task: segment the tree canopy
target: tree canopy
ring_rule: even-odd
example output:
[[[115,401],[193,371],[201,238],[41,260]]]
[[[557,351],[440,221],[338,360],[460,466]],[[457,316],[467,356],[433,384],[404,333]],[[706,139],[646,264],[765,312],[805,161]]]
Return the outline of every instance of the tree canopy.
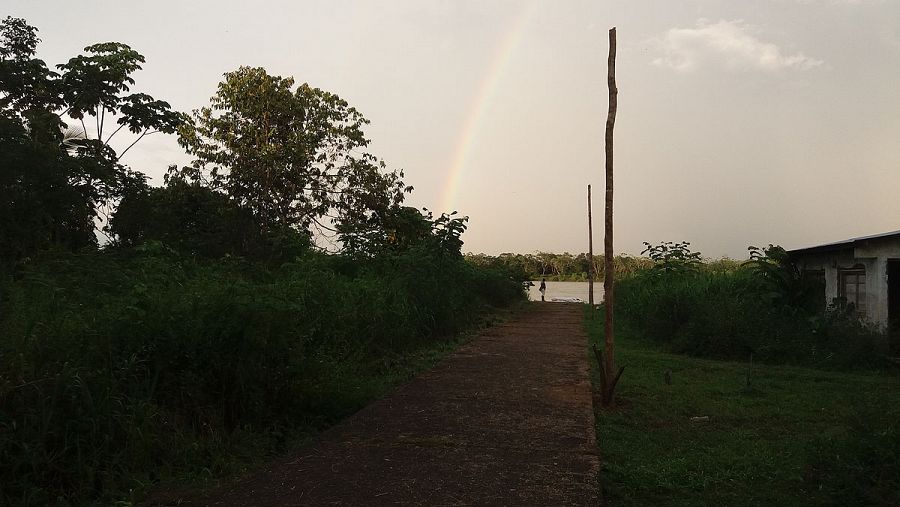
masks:
[[[145,57],[121,42],[98,42],[51,70],[36,54],[40,41],[36,29],[22,19],[7,17],[0,26],[0,260],[17,260],[52,246],[73,249],[97,245],[96,231],[101,223],[115,244],[127,247],[154,240],[199,255],[254,255],[275,245],[306,245],[317,232],[339,239],[345,251],[369,256],[419,246],[459,255],[466,217],[436,217],[401,205],[412,188],[404,183],[402,171],[388,171],[384,162],[367,151],[370,142],[363,131],[369,120],[340,96],[306,84],[296,86],[293,78],[270,75],[260,67],[243,67],[225,74],[209,104],[187,115],[173,111],[168,103],[132,89]],[[171,167],[164,186],[151,189],[144,174],[121,163],[122,156],[144,137],[157,133],[177,133],[179,142],[195,160],[186,168]],[[132,135],[130,145],[118,136]]]
[[[77,248],[97,243],[94,233],[97,217],[126,193],[144,184],[145,176],[120,163],[121,156],[143,137],[156,132],[173,133],[183,118],[167,104],[142,93],[129,93],[134,81],[132,74],[141,68],[144,57],[125,44],[110,42],[85,47],[85,53],[57,66],[58,72],[52,71],[36,54],[39,39],[36,28],[19,18],[7,17],[0,26],[0,187],[0,259],[16,259],[50,246]],[[137,136],[120,154],[108,142],[124,127]],[[106,120],[117,115],[118,129],[105,136]],[[94,128],[89,129],[85,120],[93,120]]]
[[[242,67],[235,71],[227,73],[207,106],[194,111],[191,117],[179,130],[179,142],[195,159],[191,167],[183,170],[191,178],[223,190],[241,205],[252,210],[262,226],[269,228],[289,228],[302,231],[333,229],[336,224],[365,220],[399,205],[410,188],[402,182],[402,172],[386,172],[384,163],[365,150],[369,143],[363,132],[363,126],[369,123],[360,112],[336,95],[304,84],[294,88],[294,78],[269,75],[263,68]]]

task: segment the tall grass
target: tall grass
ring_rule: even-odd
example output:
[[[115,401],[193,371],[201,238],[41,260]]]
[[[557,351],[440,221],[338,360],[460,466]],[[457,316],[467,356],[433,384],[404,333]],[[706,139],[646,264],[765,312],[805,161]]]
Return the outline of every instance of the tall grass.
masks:
[[[879,349],[884,337],[847,314],[835,310],[821,315],[812,310],[816,305],[781,298],[760,281],[759,274],[750,269],[743,268],[718,271],[709,270],[665,272],[647,269],[617,283],[617,311],[631,331],[638,336],[667,344],[670,350],[695,356],[747,360],[752,353],[754,359],[774,363],[786,363],[836,367],[878,367],[883,359]]]
[[[324,426],[355,411],[372,396],[371,368],[391,370],[391,358],[428,346],[473,323],[487,305],[504,306],[522,297],[521,284],[502,273],[476,268],[458,258],[414,250],[367,261],[309,253],[274,268],[233,259],[197,260],[153,245],[143,250],[46,257],[3,276],[0,292],[0,504],[83,503],[127,498],[163,478],[228,473],[237,454],[254,455],[276,447],[301,432]]]

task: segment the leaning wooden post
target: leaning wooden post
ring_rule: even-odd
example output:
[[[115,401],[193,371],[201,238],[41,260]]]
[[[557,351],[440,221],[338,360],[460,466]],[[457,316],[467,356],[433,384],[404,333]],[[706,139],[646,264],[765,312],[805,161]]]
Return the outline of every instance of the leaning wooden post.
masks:
[[[605,194],[605,205],[604,270],[605,344],[605,363],[602,368],[604,377],[603,386],[603,406],[612,404],[616,384],[621,375],[624,368],[615,373],[614,339],[614,277],[613,228],[613,135],[617,106],[617,90],[615,78],[616,40],[616,30],[614,26],[609,32],[608,80],[609,98],[609,109],[606,123],[605,142],[606,185]]]
[[[592,216],[591,193],[591,186],[589,183],[587,186],[588,227],[589,249],[588,257],[589,265],[588,269],[589,295],[590,314],[592,319],[594,314],[593,310],[594,300],[594,273],[593,256],[592,227]]]

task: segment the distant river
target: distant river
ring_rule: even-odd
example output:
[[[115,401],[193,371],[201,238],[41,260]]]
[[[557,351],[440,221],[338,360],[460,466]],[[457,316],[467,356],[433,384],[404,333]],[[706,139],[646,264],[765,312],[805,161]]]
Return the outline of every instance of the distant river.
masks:
[[[546,281],[547,289],[545,295],[546,300],[549,301],[555,297],[574,297],[582,299],[586,304],[588,301],[588,282],[566,282]],[[539,291],[540,280],[531,282],[535,285],[529,288],[529,299],[533,301],[541,301],[541,295]],[[603,286],[602,281],[594,283],[594,289],[595,303],[602,302]]]

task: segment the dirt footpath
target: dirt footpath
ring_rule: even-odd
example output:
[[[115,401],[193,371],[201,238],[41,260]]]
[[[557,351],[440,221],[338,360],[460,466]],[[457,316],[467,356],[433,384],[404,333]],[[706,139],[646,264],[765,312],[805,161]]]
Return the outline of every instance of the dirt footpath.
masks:
[[[183,501],[180,505],[236,506],[341,505],[598,505],[598,459],[596,451],[586,338],[583,326],[582,304],[536,303],[516,320],[488,330],[430,370],[321,435],[319,442],[269,466],[266,470],[201,500]]]

